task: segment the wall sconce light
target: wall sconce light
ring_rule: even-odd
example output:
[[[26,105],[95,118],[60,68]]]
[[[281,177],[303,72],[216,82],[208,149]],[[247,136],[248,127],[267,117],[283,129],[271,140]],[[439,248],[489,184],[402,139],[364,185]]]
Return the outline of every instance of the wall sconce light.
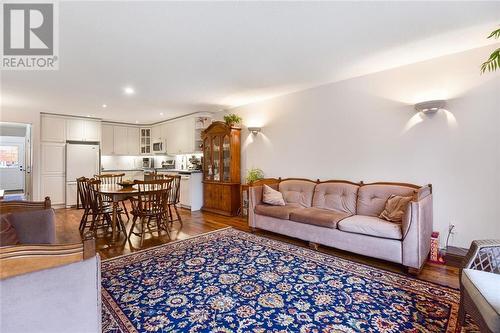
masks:
[[[260,131],[261,133],[261,128],[259,127],[248,127],[248,129],[253,135],[257,135]]]
[[[415,109],[417,112],[421,112],[425,114],[432,114],[445,107],[446,105],[446,101],[444,100],[434,100],[430,101],[427,101],[415,104]]]

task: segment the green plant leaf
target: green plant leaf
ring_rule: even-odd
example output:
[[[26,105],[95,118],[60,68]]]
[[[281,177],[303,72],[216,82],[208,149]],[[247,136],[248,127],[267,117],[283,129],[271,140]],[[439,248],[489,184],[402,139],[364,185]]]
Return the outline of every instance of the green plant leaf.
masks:
[[[498,30],[493,31],[487,38],[500,38],[500,29],[496,29]]]
[[[490,56],[488,60],[482,64],[480,69],[481,73],[482,74],[486,72],[486,71],[491,72],[493,72],[500,68],[500,48],[494,51]]]

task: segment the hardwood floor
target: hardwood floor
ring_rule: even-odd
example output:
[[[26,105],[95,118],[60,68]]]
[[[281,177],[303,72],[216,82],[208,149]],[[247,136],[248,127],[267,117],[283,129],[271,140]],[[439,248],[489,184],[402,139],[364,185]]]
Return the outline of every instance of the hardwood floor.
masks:
[[[230,217],[208,213],[198,212],[191,212],[184,209],[179,209],[183,222],[182,228],[179,223],[175,221],[171,235],[171,239],[164,233],[160,238],[155,231],[153,235],[147,234],[142,248],[155,246],[170,242],[174,240],[182,240],[196,235],[230,226],[245,231],[250,231],[246,221],[240,218]],[[69,243],[82,241],[78,228],[82,214],[82,210],[72,209],[56,209],[57,220],[56,225],[56,238],[58,243]],[[450,266],[427,263],[417,277],[424,280],[455,288],[459,288],[458,269]],[[133,252],[139,250],[139,237],[132,236],[130,243],[122,234],[114,247],[108,247],[110,236],[97,239],[97,249],[102,258],[109,258]],[[405,269],[400,265],[331,248],[320,246],[319,251],[390,271],[406,274]],[[295,244],[300,246],[307,247],[308,243],[303,241],[260,230],[256,234]],[[131,221],[126,224],[127,230],[131,225]]]

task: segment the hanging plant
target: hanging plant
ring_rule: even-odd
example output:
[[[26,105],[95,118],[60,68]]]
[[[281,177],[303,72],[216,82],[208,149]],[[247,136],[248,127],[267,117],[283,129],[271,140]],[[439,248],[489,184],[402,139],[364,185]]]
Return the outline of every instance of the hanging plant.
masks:
[[[481,74],[485,73],[486,71],[493,72],[500,68],[500,48],[497,48],[490,56],[488,60],[481,65]],[[486,38],[493,38],[497,39],[500,38],[500,29],[498,29],[494,31]]]
[[[232,126],[241,125],[242,119],[241,117],[233,113],[225,115],[224,116],[224,121],[230,126]]]

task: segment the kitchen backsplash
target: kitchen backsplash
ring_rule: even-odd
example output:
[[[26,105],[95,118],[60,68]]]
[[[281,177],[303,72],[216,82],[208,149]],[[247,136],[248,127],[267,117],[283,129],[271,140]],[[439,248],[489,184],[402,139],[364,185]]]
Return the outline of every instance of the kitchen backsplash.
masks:
[[[105,170],[125,170],[142,169],[142,160],[144,156],[101,156],[101,168]],[[160,168],[163,161],[170,160],[175,160],[175,169],[187,169],[189,165],[189,158],[194,155],[198,158],[202,158],[203,154],[185,154],[185,155],[168,156],[164,155],[148,156],[154,158],[154,165],[156,168]]]
[[[125,170],[142,169],[142,157],[138,156],[101,156],[101,168],[105,170]]]

